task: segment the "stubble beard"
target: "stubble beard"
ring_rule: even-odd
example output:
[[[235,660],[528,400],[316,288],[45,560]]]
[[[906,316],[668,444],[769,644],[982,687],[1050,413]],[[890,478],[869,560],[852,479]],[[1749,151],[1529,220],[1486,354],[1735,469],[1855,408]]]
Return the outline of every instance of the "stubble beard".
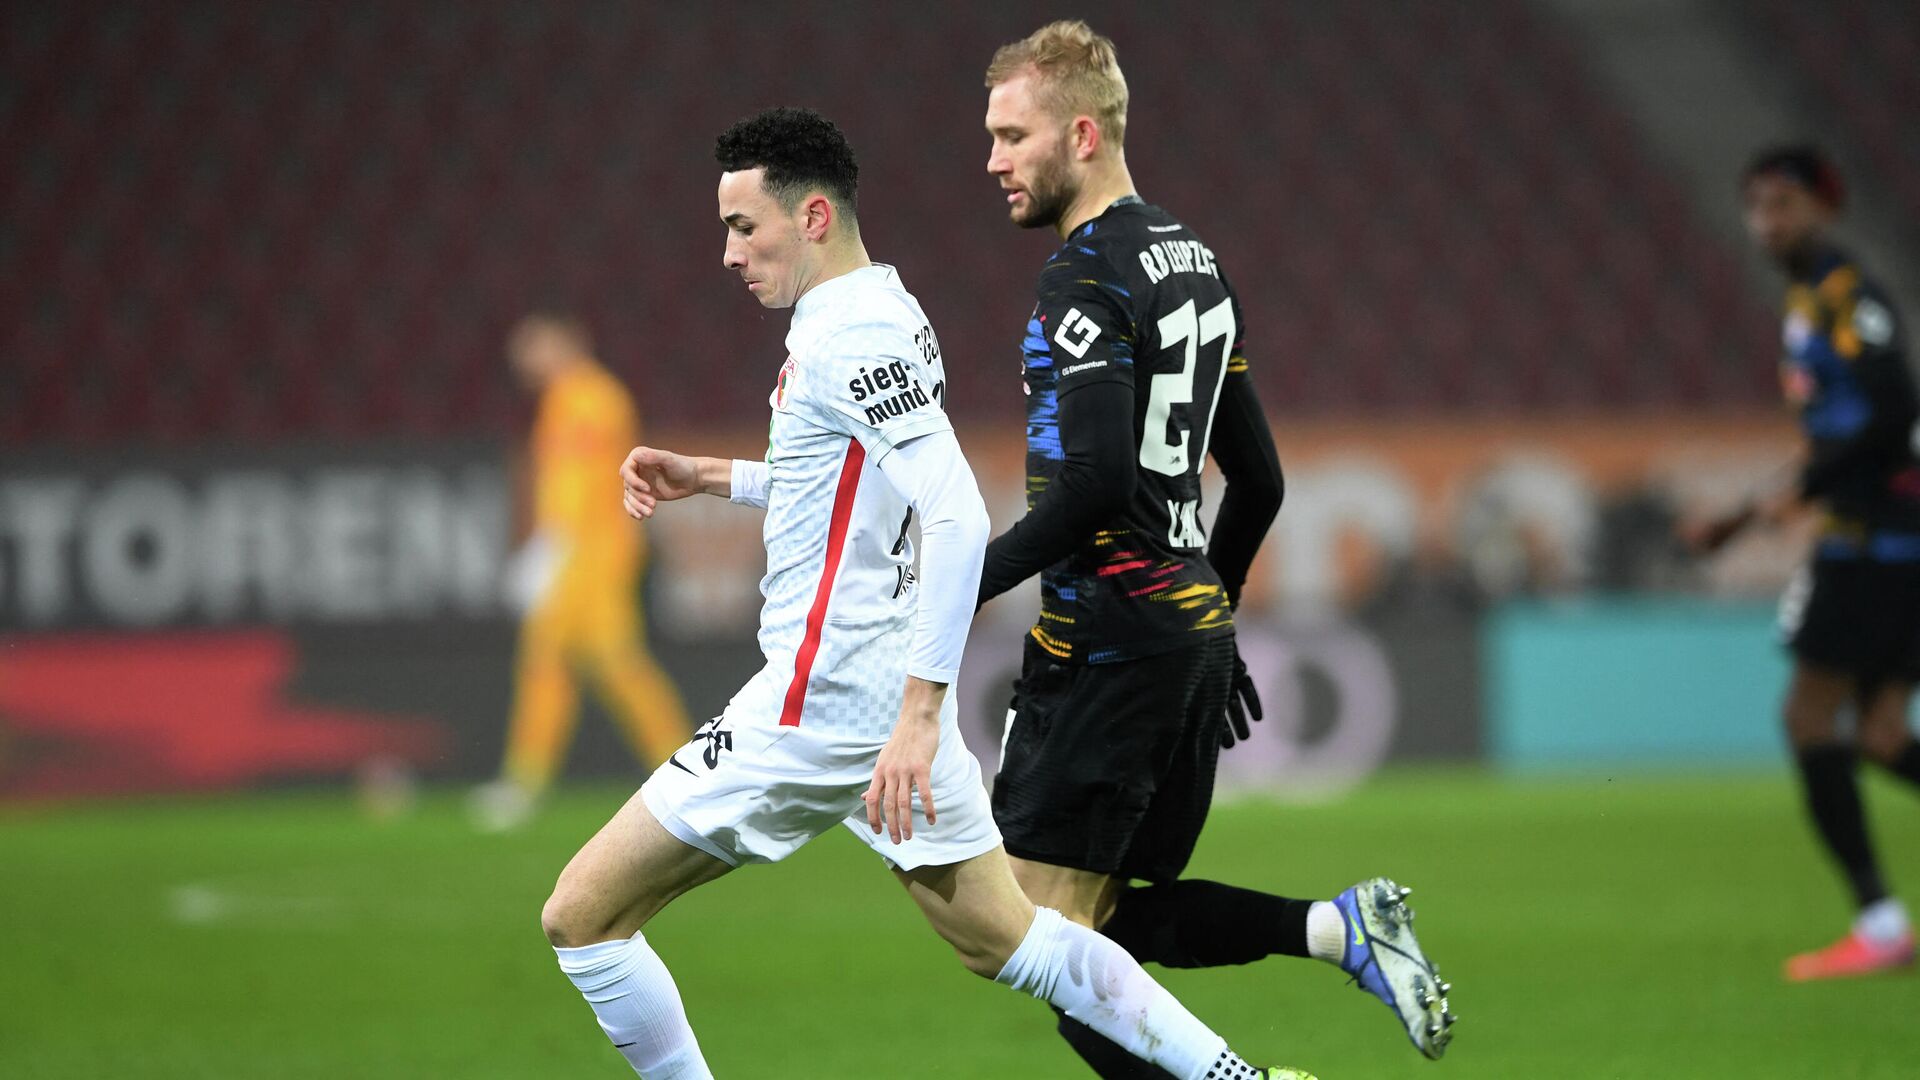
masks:
[[[1050,157],[1039,167],[1025,189],[1028,206],[1024,215],[1015,212],[1012,222],[1025,229],[1052,228],[1059,222],[1078,194],[1066,160],[1064,141],[1058,152]]]

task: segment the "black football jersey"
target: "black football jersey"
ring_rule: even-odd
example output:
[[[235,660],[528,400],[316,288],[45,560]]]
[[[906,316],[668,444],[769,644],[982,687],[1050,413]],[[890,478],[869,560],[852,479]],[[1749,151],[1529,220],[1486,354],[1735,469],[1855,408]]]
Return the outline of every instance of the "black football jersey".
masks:
[[[1802,493],[1821,502],[1828,512],[1819,549],[1823,554],[1864,554],[1883,561],[1920,562],[1920,442],[1915,426],[1920,410],[1898,314],[1887,296],[1844,252],[1823,250],[1795,275],[1785,297],[1781,383],[1789,404],[1797,410],[1811,450],[1802,479]]]
[[[1138,450],[1136,488],[1126,510],[1072,555],[1042,571],[1042,611],[1032,636],[1045,650],[1062,659],[1095,663],[1152,655],[1232,629],[1231,607],[1220,578],[1204,557],[1206,539],[1201,526],[1201,480],[1214,413],[1226,379],[1248,379],[1240,305],[1212,253],[1192,231],[1161,209],[1129,196],[1074,231],[1041,271],[1037,301],[1023,343],[1023,372],[1028,396],[1027,461],[1029,509],[1059,471],[1063,458],[1058,416],[1058,396],[1084,384],[1112,380],[1132,387],[1134,440]]]

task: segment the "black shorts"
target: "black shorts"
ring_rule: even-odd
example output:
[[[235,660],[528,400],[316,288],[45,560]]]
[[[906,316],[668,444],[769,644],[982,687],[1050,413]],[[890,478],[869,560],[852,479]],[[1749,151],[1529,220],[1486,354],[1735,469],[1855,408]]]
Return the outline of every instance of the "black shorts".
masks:
[[[1920,564],[1879,562],[1865,559],[1816,559],[1791,583],[1781,604],[1780,625],[1792,653],[1803,661],[1870,680],[1895,679],[1910,682],[1920,680]]]
[[[1094,665],[1059,662],[1029,638],[991,804],[1008,853],[1022,859],[1159,883],[1177,878],[1187,864],[1210,807],[1235,651],[1232,634],[1220,634],[1180,649],[1134,660]]]

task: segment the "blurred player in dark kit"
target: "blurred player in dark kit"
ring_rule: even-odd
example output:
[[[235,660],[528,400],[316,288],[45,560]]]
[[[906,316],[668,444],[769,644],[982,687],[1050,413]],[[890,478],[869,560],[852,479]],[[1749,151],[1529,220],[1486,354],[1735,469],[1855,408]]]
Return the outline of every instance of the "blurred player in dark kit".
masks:
[[[1914,683],[1920,676],[1920,463],[1915,447],[1916,396],[1900,322],[1886,294],[1828,234],[1844,204],[1844,184],[1830,159],[1812,147],[1782,147],[1757,154],[1741,177],[1747,224],[1752,240],[1787,274],[1780,383],[1799,417],[1809,448],[1791,484],[1724,517],[1689,527],[1686,538],[1699,551],[1714,551],[1751,524],[1777,522],[1802,505],[1816,507],[1823,517],[1809,563],[1791,584],[1781,606],[1781,629],[1795,661],[1783,712],[1811,818],[1852,891],[1859,912],[1847,936],[1831,946],[1789,958],[1784,974],[1793,981],[1865,974],[1912,965],[1915,941],[1906,910],[1884,882],[1869,836],[1855,774],[1859,751],[1906,781],[1920,783],[1920,753],[1907,722]],[[1842,716],[1853,716],[1852,735],[1842,731]]]

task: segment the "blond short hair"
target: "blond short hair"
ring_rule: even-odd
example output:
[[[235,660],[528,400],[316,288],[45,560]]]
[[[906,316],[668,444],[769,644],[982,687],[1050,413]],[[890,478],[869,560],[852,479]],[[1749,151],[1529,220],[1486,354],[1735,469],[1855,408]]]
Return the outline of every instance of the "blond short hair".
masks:
[[[1053,114],[1067,120],[1080,115],[1092,116],[1115,147],[1123,146],[1129,93],[1111,40],[1093,31],[1083,20],[1061,20],[1042,27],[1023,40],[1004,45],[995,52],[986,73],[985,85],[990,89],[1030,69],[1037,73],[1036,88],[1041,105]]]

